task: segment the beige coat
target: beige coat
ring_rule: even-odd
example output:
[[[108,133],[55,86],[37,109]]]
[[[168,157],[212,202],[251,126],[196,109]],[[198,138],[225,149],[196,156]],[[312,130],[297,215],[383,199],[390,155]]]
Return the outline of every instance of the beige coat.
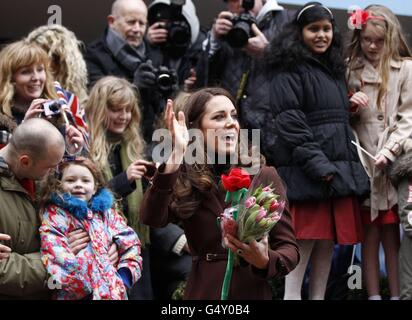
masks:
[[[410,148],[411,140],[406,139],[412,134],[412,60],[392,61],[387,93],[382,100],[381,111],[377,106],[378,87],[382,80],[376,69],[365,59],[359,57],[350,73],[349,80],[349,87],[352,92],[363,91],[369,98],[369,106],[365,108],[359,108],[353,119],[352,126],[362,147],[373,155],[383,155],[394,162],[404,149]],[[397,202],[397,193],[391,183],[386,170],[379,170],[374,165],[374,160],[358,150],[363,164],[371,180],[371,194],[370,203],[372,221],[376,218],[379,210],[386,210],[394,206]]]

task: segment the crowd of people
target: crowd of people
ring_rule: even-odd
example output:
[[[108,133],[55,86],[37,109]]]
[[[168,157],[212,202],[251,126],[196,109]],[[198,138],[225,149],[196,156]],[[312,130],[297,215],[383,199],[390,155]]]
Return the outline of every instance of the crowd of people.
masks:
[[[362,280],[370,300],[381,300],[379,247],[382,242],[391,300],[412,299],[412,214],[412,156],[412,96],[408,89],[412,78],[412,55],[395,13],[385,6],[373,5],[357,10],[349,17],[350,37],[343,39],[332,11],[320,2],[310,2],[291,12],[272,0],[226,0],[227,9],[219,13],[209,31],[201,27],[192,1],[154,0],[147,7],[143,0],[115,0],[101,37],[84,47],[73,32],[60,25],[47,25],[31,30],[24,39],[5,45],[0,51],[0,299],[133,300],[171,299],[182,289],[184,299],[219,300],[228,262],[234,254],[242,261],[234,267],[228,295],[229,299],[273,299],[272,279],[285,279],[284,300],[301,300],[305,277],[309,278],[308,300],[324,300],[336,245],[361,245]],[[216,219],[228,208],[221,178],[236,166],[246,169],[258,165],[255,182],[266,181],[288,202],[278,222],[264,238],[243,242],[233,235],[223,235]],[[241,129],[259,130],[260,145],[242,145]],[[161,142],[170,144],[159,163],[154,151]],[[186,156],[195,144],[201,156],[190,162]],[[156,140],[157,128],[169,133],[162,141]],[[190,134],[195,131],[204,135],[199,144]],[[250,162],[237,161],[246,153]]]

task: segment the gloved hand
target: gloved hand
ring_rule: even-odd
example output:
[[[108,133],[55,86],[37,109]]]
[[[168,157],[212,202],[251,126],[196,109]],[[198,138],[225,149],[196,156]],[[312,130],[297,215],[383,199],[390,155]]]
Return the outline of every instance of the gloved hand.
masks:
[[[156,79],[155,70],[150,59],[145,62],[140,64],[134,74],[134,84],[139,88],[147,88],[152,87],[156,85]]]

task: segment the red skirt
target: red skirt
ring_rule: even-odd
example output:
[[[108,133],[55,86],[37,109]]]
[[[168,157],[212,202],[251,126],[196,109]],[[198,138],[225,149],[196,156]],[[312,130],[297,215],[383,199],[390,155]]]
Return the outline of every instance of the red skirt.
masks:
[[[373,221],[371,221],[370,211],[370,207],[361,207],[362,224],[366,225],[370,225],[381,226],[389,224],[399,224],[400,220],[398,214],[398,209],[397,205],[393,207],[393,208],[386,211],[379,211],[379,214],[377,218]]]
[[[363,231],[359,203],[355,196],[354,197],[338,198],[320,202],[303,202],[295,203],[290,205],[290,211],[292,216],[292,220],[295,230],[297,240],[333,240],[335,243],[348,245],[358,243],[363,240]]]

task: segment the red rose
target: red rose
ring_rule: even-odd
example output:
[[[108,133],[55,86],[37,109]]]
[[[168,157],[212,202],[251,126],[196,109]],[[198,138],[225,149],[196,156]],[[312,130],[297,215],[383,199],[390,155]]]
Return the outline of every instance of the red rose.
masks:
[[[239,190],[243,188],[247,188],[251,185],[251,180],[249,175],[245,170],[238,168],[234,168],[230,171],[229,175],[222,175],[221,177],[224,189],[230,192],[234,192]]]

